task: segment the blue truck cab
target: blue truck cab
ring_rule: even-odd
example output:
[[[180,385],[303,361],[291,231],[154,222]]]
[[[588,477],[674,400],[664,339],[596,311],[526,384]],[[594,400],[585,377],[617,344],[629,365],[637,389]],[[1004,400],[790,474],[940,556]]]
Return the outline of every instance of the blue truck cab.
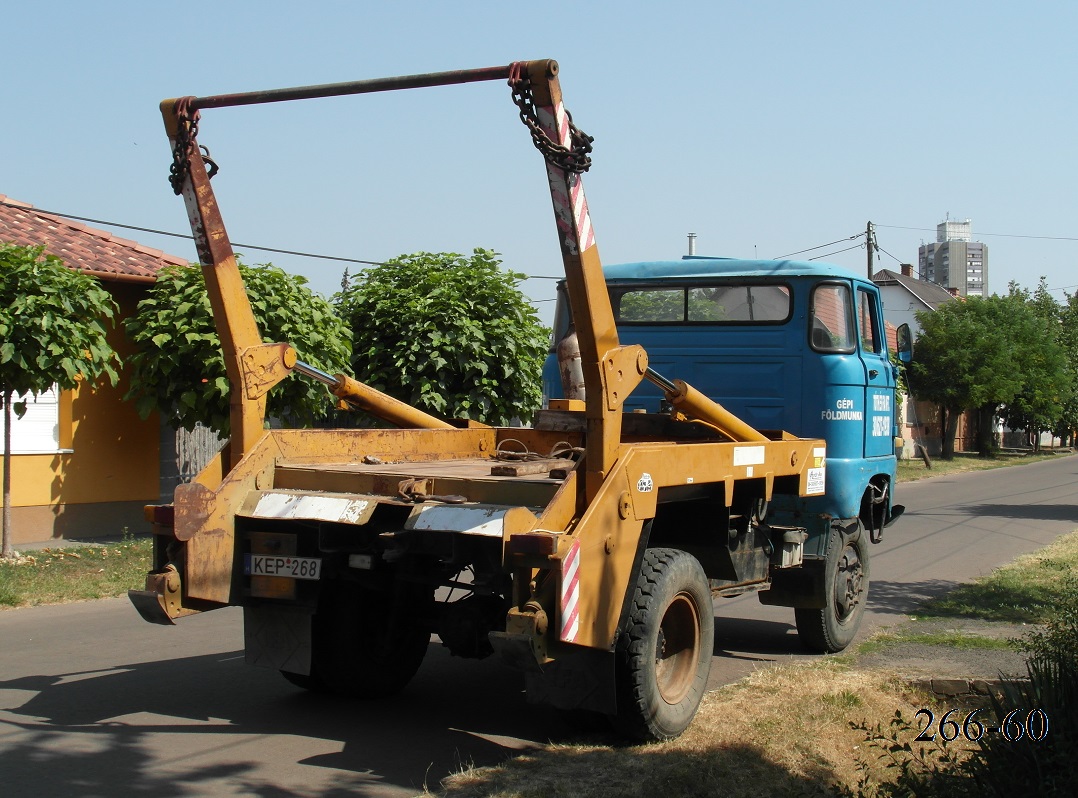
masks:
[[[689,256],[680,260],[631,263],[607,266],[604,271],[621,344],[641,344],[648,353],[650,367],[669,380],[682,379],[764,434],[781,432],[826,440],[826,484],[823,496],[774,500],[768,510],[770,522],[806,529],[805,561],[825,563],[832,549],[853,542],[841,556],[858,561],[858,579],[868,579],[868,558],[864,538],[878,543],[883,529],[903,512],[892,500],[896,466],[896,368],[890,361],[879,289],[871,281],[839,266],[811,262],[750,260]],[[779,572],[770,589],[759,596],[766,603],[809,608],[842,589],[822,584],[828,572],[843,568]],[[571,324],[566,294],[561,286],[555,318],[554,346],[542,372],[545,397],[564,396],[556,348]],[[657,413],[666,410],[662,391],[645,381],[625,401],[625,412]],[[819,648],[834,649],[838,641],[824,640]],[[831,628],[831,637],[841,637],[841,629]],[[843,607],[832,613],[841,620]]]

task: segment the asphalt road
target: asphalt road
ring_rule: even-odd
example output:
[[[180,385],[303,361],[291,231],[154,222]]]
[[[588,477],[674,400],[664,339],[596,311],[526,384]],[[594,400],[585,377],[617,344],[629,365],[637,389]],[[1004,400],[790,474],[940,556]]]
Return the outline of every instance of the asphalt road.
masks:
[[[519,676],[492,660],[477,662],[451,658],[435,643],[417,677],[402,696],[389,702],[353,703],[304,694],[273,673],[243,664],[241,616],[234,608],[188,619],[172,629],[143,623],[124,599],[0,612],[0,787],[4,795],[67,796],[253,795],[280,798],[291,796],[413,796],[464,764],[495,764],[507,755],[565,733],[554,713],[525,704]],[[872,598],[862,634],[902,618],[924,597],[940,593],[1078,527],[1078,456],[1019,467],[901,485],[899,500],[908,507],[906,515],[872,551]],[[712,684],[717,687],[771,661],[804,655],[792,627],[792,610],[764,607],[750,596],[718,602]]]

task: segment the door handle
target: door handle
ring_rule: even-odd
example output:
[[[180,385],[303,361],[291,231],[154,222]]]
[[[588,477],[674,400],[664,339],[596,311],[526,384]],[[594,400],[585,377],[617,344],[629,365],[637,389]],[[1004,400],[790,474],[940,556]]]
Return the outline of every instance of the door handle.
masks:
[[[875,369],[871,369],[870,371],[869,369],[869,375],[870,379],[873,379],[877,377],[879,373],[879,371]]]

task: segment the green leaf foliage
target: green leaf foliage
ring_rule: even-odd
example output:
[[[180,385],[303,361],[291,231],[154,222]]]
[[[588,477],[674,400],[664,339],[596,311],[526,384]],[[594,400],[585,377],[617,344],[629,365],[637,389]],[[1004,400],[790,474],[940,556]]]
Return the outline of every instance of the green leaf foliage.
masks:
[[[0,342],[0,382],[4,394],[39,394],[55,384],[62,389],[73,389],[80,380],[108,379],[111,384],[116,385],[119,361],[107,340],[107,326],[111,324],[117,308],[109,293],[92,277],[64,266],[58,257],[44,253],[44,248],[0,243]]]
[[[961,301],[946,303],[934,312],[924,312],[918,315],[922,330],[915,349],[915,357],[910,370],[913,389],[917,397],[957,410],[975,409],[989,402],[1000,404],[1010,401],[1021,387],[1021,378],[1017,368],[1017,354],[1009,338],[1003,303],[1007,303],[1014,311],[1025,311],[1019,303],[993,296],[988,298],[971,297]]]
[[[1065,344],[1062,309],[1048,291],[1045,280],[1041,278],[1040,284],[1033,294],[1012,283],[1009,296],[1025,303],[1034,320],[1026,324],[1018,334],[1026,334],[1023,358],[1023,386],[1016,396],[1002,408],[1000,415],[1012,429],[1024,429],[1038,436],[1040,432],[1054,430],[1063,420],[1068,406],[1072,406],[1075,380],[1074,364]]]
[[[439,416],[471,419],[494,424],[507,424],[515,417],[528,421],[541,404],[541,366],[548,348],[549,332],[518,287],[523,275],[501,270],[496,253],[477,248],[470,257],[452,253],[419,253],[403,255],[360,274],[334,298],[338,312],[353,333],[353,367],[357,378],[396,398]]]
[[[227,435],[229,430],[229,383],[202,270],[197,264],[162,270],[154,287],[125,324],[128,334],[139,350],[129,361],[132,386],[126,398],[133,400],[142,416],[157,408],[174,427],[193,428],[198,422]],[[349,334],[344,324],[336,317],[329,302],[306,287],[306,278],[289,274],[271,264],[249,266],[241,263],[240,270],[263,341],[291,343],[302,361],[333,374],[346,370],[351,350]],[[323,419],[333,406],[325,387],[295,373],[273,388],[268,395],[267,414],[297,427]]]
[[[1013,289],[1008,296],[970,297],[943,305],[934,312],[921,312],[917,317],[922,329],[916,345],[910,371],[911,387],[916,397],[933,402],[953,417],[965,410],[979,410],[982,425],[990,424],[993,413],[1002,416],[1013,429],[1051,429],[1060,411],[1062,399],[1070,394],[1072,381],[1066,369],[1066,359],[1054,321],[1044,314],[1043,296],[1033,303],[1027,293]]]

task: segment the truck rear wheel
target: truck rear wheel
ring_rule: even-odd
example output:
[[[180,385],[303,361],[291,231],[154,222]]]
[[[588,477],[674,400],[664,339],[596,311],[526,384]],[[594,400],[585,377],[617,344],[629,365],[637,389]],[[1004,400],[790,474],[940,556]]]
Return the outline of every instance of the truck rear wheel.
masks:
[[[614,722],[619,731],[638,740],[653,741],[671,739],[682,733],[694,717],[704,693],[710,669],[714,640],[714,619],[709,583],[699,562],[687,553],[676,549],[656,548],[646,550],[630,608],[628,626],[619,643],[616,662],[617,712]]]
[[[867,543],[863,528],[859,523],[857,534],[847,539],[838,529],[832,529],[824,569],[824,607],[816,609],[795,608],[795,619],[799,637],[806,647],[821,653],[836,653],[846,648],[853,640],[859,628],[867,600],[870,574]]]
[[[291,682],[306,689],[360,698],[377,698],[396,694],[406,686],[418,669],[425,655],[430,637],[429,620],[432,591],[424,585],[400,582],[391,590],[372,590],[349,582],[338,581],[325,583],[317,612],[312,619],[312,662],[310,676],[282,673]]]

